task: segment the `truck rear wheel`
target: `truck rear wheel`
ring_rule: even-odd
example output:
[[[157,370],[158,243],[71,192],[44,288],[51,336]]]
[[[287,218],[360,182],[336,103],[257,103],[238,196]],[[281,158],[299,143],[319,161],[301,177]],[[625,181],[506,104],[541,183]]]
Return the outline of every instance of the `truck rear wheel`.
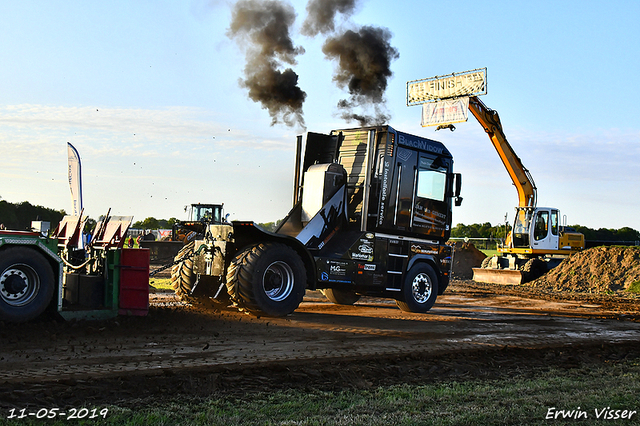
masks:
[[[438,283],[436,275],[432,267],[425,263],[418,263],[409,270],[405,278],[402,293],[402,299],[395,302],[402,311],[418,313],[424,313],[430,310],[435,303],[438,292]]]
[[[352,291],[336,289],[328,288],[321,291],[328,300],[335,304],[344,305],[352,305],[360,299],[360,295],[359,295]]]
[[[26,247],[11,247],[0,253],[0,320],[15,322],[24,322],[35,318],[41,314],[51,302],[55,286],[53,270],[45,257],[34,249]]]
[[[299,305],[303,299],[306,288],[306,273],[304,263],[300,257],[293,249],[286,245],[278,243],[261,243],[246,249],[238,253],[229,266],[227,274],[227,289],[231,298],[239,307],[255,314],[264,314],[270,316],[284,316],[293,312]]]

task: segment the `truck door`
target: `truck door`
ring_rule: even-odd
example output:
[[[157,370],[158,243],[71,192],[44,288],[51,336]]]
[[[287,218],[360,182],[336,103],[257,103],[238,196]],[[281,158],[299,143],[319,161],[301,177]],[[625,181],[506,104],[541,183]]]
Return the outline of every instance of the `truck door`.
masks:
[[[531,240],[533,249],[544,250],[557,250],[559,242],[559,214],[558,210],[548,209],[537,209],[533,220],[532,235],[533,233]]]
[[[415,184],[415,192],[411,228],[413,232],[435,237],[444,238],[449,225],[448,220],[450,218],[449,205],[446,201],[447,177],[447,171],[449,167],[448,161],[438,157],[421,154],[419,158],[417,172],[417,178]]]
[[[395,206],[393,214],[393,227],[399,230],[410,230],[412,222],[413,207],[415,200],[415,194],[414,190],[417,178],[417,152],[400,147],[398,149],[395,175],[396,173],[395,188]]]

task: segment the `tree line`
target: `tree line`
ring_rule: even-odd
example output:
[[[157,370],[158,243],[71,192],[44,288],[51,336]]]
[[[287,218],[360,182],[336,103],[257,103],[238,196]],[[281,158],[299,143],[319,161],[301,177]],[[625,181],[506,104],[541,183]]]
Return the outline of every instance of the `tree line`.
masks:
[[[0,222],[6,229],[25,230],[31,229],[31,221],[49,221],[53,230],[66,214],[65,210],[56,210],[37,205],[33,205],[26,201],[14,204],[0,199]],[[468,225],[458,224],[452,228],[451,238],[484,238],[503,239],[511,229],[510,224],[501,224],[494,226],[487,222]],[[575,225],[570,227],[585,235],[585,239],[589,241],[605,241],[609,242],[624,241],[640,241],[640,232],[630,227],[625,227],[618,229],[610,229],[604,228],[594,229],[579,225]],[[135,229],[169,229],[180,220],[174,217],[167,220],[149,217],[141,221],[134,222],[131,227]],[[258,225],[270,231],[275,230],[280,221],[258,224]],[[93,219],[89,218],[85,227],[86,231],[90,230],[97,222]]]
[[[4,200],[0,200],[0,222],[6,229],[19,230],[31,230],[31,221],[42,221],[49,222],[51,229],[55,229],[63,217],[67,215],[64,209],[60,210],[52,209],[37,205],[33,205],[26,201],[18,203],[11,203]],[[139,229],[170,229],[175,223],[180,221],[174,217],[167,220],[150,217],[140,221],[134,222],[131,227]],[[91,218],[86,218],[85,232],[89,232],[96,224],[96,220]],[[97,220],[102,220],[102,216]]]
[[[132,224],[131,228],[136,229],[146,229],[150,230],[165,229],[172,229],[173,225],[179,222],[179,219],[173,217],[167,220],[165,219],[157,219],[153,217],[149,217],[141,221],[137,221]]]
[[[625,227],[618,229],[605,229],[607,228],[594,229],[579,225],[575,225],[570,227],[585,235],[585,240],[590,241],[621,242],[627,242],[640,241],[640,232],[630,227]],[[501,224],[493,227],[489,222],[480,224],[473,224],[471,225],[459,224],[452,228],[451,235],[452,238],[483,238],[504,239],[506,234],[511,230],[510,224]]]
[[[21,230],[31,230],[31,221],[49,221],[53,230],[67,213],[63,210],[56,210],[37,205],[35,206],[26,201],[14,204],[0,199],[0,222],[6,229]]]

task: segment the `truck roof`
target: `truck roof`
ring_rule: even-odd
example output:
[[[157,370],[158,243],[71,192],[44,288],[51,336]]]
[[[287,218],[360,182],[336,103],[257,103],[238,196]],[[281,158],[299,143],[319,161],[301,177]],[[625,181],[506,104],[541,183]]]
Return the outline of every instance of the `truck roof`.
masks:
[[[332,130],[331,134],[361,132],[367,132],[371,130],[376,130],[376,132],[384,132],[396,134],[398,145],[421,151],[444,156],[452,159],[452,155],[448,149],[441,142],[420,136],[398,131],[389,125],[383,125],[381,126],[373,126],[345,129]]]

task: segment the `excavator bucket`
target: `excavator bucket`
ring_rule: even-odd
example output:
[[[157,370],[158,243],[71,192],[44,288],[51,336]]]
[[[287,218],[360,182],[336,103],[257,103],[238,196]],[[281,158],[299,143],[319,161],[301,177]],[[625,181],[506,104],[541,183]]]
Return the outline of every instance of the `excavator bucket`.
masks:
[[[476,268],[473,268],[473,280],[479,282],[501,284],[523,284],[523,277],[522,272],[518,270],[504,269]]]

